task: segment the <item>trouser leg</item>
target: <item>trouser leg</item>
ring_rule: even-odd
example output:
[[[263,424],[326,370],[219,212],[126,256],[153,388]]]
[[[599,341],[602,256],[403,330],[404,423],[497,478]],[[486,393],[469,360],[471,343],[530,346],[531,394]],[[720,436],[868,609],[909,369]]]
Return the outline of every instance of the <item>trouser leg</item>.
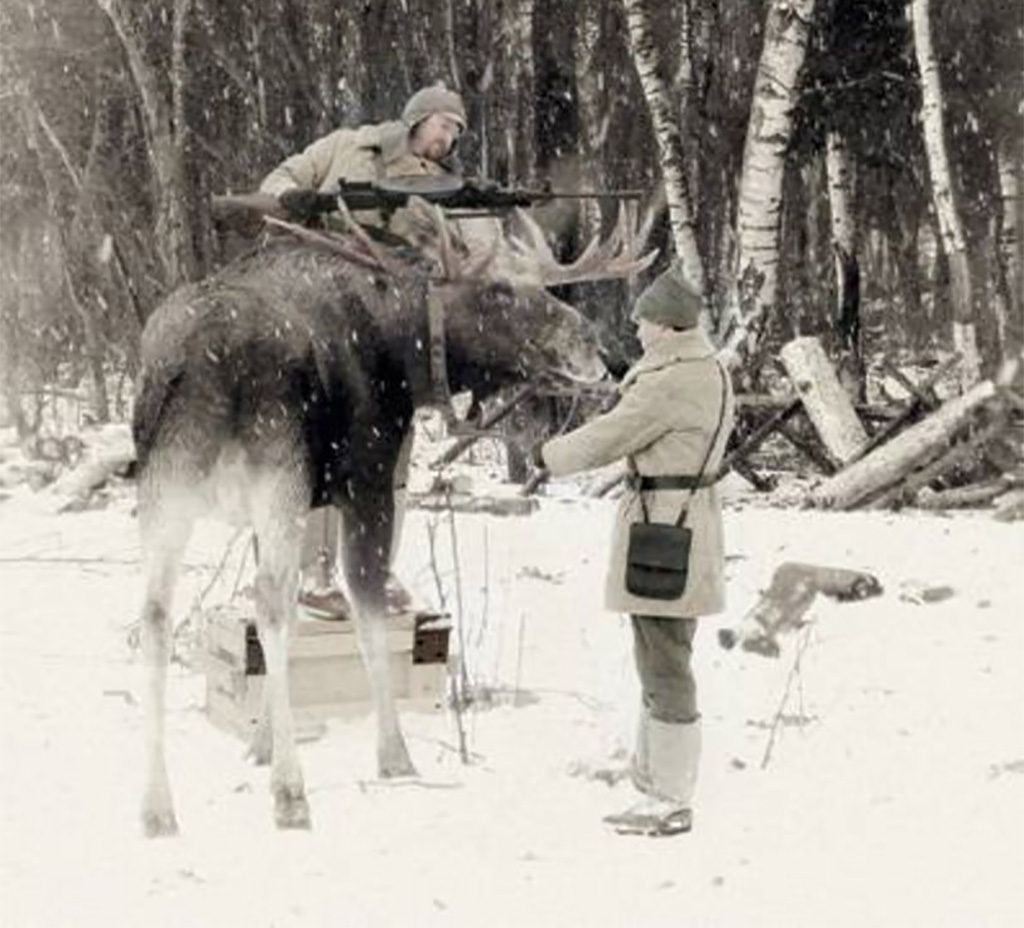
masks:
[[[635,658],[641,684],[642,706],[637,731],[637,743],[632,766],[633,782],[641,792],[657,798],[688,806],[694,794],[701,749],[701,734],[695,681],[691,665],[693,639],[696,627],[696,620],[632,615],[635,646]]]
[[[662,722],[675,723],[692,722],[698,718],[696,682],[691,667],[692,645],[697,623],[695,619],[631,615],[634,638],[634,655],[641,686],[643,705],[652,717]]]
[[[341,528],[341,513],[335,506],[324,506],[310,512],[303,541],[300,563],[301,569],[307,573],[315,569],[317,584],[321,586],[330,586],[334,569],[339,559]],[[398,550],[404,519],[413,440],[413,431],[409,431],[401,445],[394,473],[394,515],[392,540],[388,563],[393,563]]]
[[[302,544],[300,567],[304,574],[313,576],[317,587],[329,587],[333,581],[334,570],[338,560],[340,541],[340,513],[334,506],[324,506],[310,512]]]

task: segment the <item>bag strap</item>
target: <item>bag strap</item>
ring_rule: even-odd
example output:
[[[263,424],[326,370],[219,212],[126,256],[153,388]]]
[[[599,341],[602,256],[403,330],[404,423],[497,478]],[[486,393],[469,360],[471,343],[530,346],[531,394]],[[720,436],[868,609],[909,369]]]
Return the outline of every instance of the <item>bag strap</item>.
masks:
[[[716,366],[720,375],[721,389],[721,402],[716,427],[697,476],[698,487],[703,477],[708,463],[713,452],[716,447],[724,420],[724,415],[727,398],[727,386],[725,370],[721,362],[716,360]],[[696,490],[694,487],[690,492],[675,523],[678,528],[684,524],[688,515],[689,504]]]
[[[711,456],[717,444],[723,423],[728,389],[725,370],[721,362],[715,361],[720,376],[721,386],[721,401],[717,423],[700,468],[690,492],[681,509],[679,517],[675,521],[675,526],[680,527],[684,524],[688,513],[689,503],[700,484]],[[645,524],[649,521],[649,513],[643,491],[638,491]],[[638,474],[634,457],[628,454],[627,462],[630,473],[636,475]]]

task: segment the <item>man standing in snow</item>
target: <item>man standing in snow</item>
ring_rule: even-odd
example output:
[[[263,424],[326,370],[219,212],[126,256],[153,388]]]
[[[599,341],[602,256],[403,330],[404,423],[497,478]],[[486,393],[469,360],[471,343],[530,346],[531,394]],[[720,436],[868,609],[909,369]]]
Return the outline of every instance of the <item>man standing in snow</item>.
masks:
[[[642,699],[632,771],[633,784],[640,794],[629,808],[604,820],[622,833],[667,835],[689,831],[701,745],[700,720],[690,654],[698,616],[720,612],[724,606],[724,555],[722,519],[718,491],[713,485],[733,423],[734,403],[730,380],[698,322],[702,299],[676,262],[639,295],[632,315],[644,353],[620,383],[621,399],[611,411],[537,449],[535,462],[556,476],[599,467],[625,457],[630,464],[630,488],[622,497],[614,529],[605,598],[607,609],[630,613]],[[675,599],[652,599],[630,593],[626,586],[627,552],[631,524],[644,521],[674,525],[684,510],[692,533],[686,589]]]
[[[339,181],[362,182],[402,176],[442,175],[452,173],[455,145],[466,124],[466,112],[461,96],[439,84],[420,89],[406,102],[400,120],[337,130],[312,143],[305,150],[287,159],[265,177],[259,191],[281,197],[288,208],[301,207],[301,191],[328,191],[336,188]],[[309,518],[302,555],[303,587],[298,600],[308,611],[325,618],[345,618],[350,612],[346,599],[337,586],[334,575],[340,543],[340,515],[334,507],[326,506],[314,511]],[[397,550],[402,527],[413,433],[411,429],[402,447],[394,474],[395,516],[391,560]],[[390,607],[396,611],[409,608],[412,598],[393,574],[389,574],[387,591]],[[388,231],[403,235],[404,210],[398,210],[386,220]],[[371,215],[356,214],[362,223],[384,224],[385,220],[375,212]],[[318,566],[315,577],[311,580],[311,570]]]

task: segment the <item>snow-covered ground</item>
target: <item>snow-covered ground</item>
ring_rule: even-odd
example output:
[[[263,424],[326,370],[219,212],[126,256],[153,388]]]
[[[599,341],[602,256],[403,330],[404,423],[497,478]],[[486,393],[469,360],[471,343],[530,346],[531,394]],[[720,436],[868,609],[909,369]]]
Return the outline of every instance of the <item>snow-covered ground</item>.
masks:
[[[373,724],[367,716],[332,722],[323,737],[300,747],[315,824],[311,833],[276,832],[265,770],[248,765],[240,742],[212,726],[203,713],[203,678],[176,665],[170,682],[169,759],[182,834],[174,840],[144,841],[136,820],[142,771],[141,671],[125,642],[140,599],[141,577],[130,493],[122,492],[106,509],[52,516],[26,491],[0,504],[0,924],[14,928],[70,926],[589,926],[1007,926],[1024,924],[1024,528],[984,516],[834,514],[757,506],[737,494],[727,512],[730,611],[701,623],[695,655],[705,723],[705,751],[693,834],[666,840],[608,834],[599,819],[630,799],[624,771],[637,697],[627,624],[601,608],[604,560],[614,502],[589,499],[563,483],[530,516],[456,515],[464,640],[470,677],[482,698],[464,718],[472,764],[463,765],[451,713],[407,713],[403,719],[421,779],[390,785],[375,778]],[[778,660],[721,650],[715,631],[738,620],[787,559],[862,569],[876,573],[886,589],[882,597],[848,605],[818,598],[809,629],[786,637]],[[451,610],[457,611],[449,515],[413,510],[408,518],[399,571],[424,599],[437,599],[427,531],[434,531],[437,570]],[[180,616],[212,580],[230,533],[214,524],[201,527],[177,598]],[[226,569],[205,602],[227,595]],[[953,595],[922,595],[943,586]]]

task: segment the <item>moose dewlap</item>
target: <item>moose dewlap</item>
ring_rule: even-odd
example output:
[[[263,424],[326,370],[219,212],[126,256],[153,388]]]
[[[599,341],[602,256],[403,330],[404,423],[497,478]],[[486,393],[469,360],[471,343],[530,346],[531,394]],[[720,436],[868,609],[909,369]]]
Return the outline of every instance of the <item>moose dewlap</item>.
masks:
[[[298,731],[316,726],[326,718],[365,714],[373,708],[370,684],[358,650],[353,621],[328,621],[302,617],[295,623],[289,644],[289,695]],[[231,604],[216,608],[207,615],[204,668],[206,677],[206,706],[209,719],[219,727],[247,739],[256,731],[264,706],[266,668],[253,617]],[[414,708],[428,710],[443,704],[450,626],[448,620],[404,614],[388,618],[387,640],[391,677],[396,697]]]

